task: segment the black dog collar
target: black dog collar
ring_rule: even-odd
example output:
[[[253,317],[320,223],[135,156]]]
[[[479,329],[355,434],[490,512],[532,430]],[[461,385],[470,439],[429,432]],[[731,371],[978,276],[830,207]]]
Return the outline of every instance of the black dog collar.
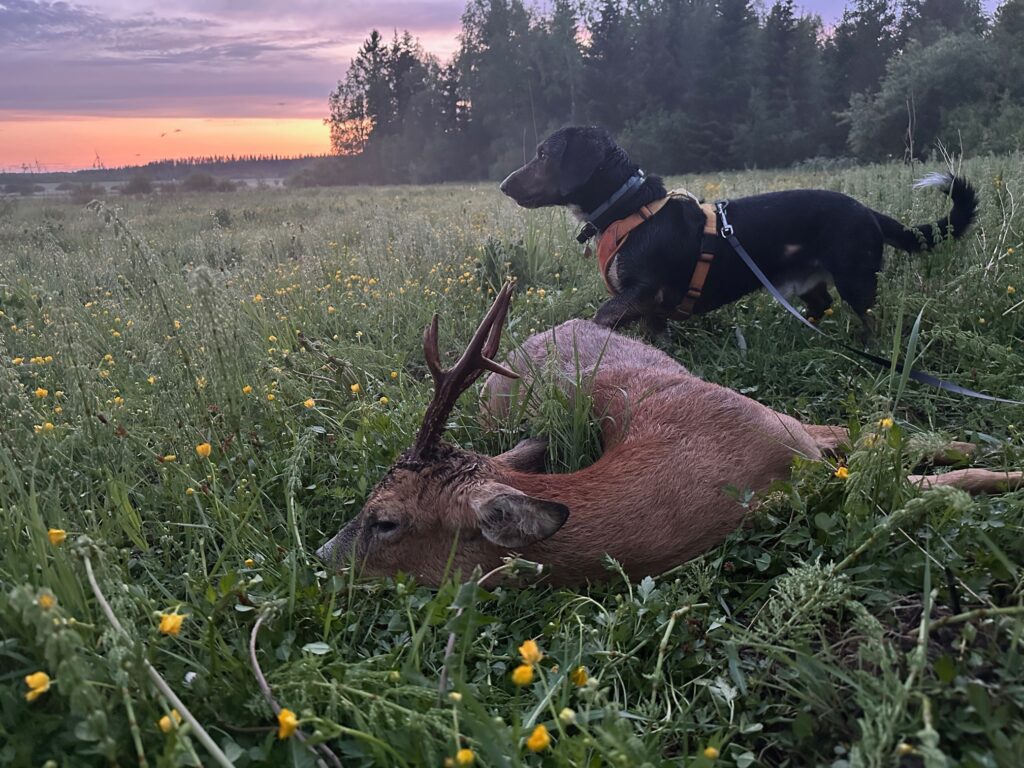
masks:
[[[596,209],[588,214],[584,223],[577,234],[577,241],[582,244],[597,234],[598,228],[595,222],[623,197],[643,184],[646,179],[643,169],[638,169],[624,184]]]

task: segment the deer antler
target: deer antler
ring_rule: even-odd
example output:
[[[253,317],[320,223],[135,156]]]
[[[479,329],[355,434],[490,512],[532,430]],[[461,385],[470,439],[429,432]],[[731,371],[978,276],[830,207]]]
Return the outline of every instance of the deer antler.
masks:
[[[502,329],[508,311],[513,285],[509,282],[502,287],[487,314],[476,331],[463,354],[452,368],[445,370],[441,367],[438,346],[438,314],[434,314],[431,322],[424,331],[424,354],[427,365],[435,381],[434,396],[427,409],[413,448],[414,455],[422,456],[440,439],[446,421],[459,397],[486,370],[512,378],[519,378],[518,374],[491,359],[498,351]]]

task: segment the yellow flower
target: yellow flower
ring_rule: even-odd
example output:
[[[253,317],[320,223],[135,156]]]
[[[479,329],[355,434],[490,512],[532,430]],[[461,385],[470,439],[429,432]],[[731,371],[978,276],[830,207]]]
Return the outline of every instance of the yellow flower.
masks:
[[[37,600],[39,607],[45,610],[51,609],[57,603],[55,596],[49,593],[42,593]]]
[[[583,666],[577,666],[570,674],[570,679],[575,686],[582,687],[588,682],[588,676],[586,668]]]
[[[268,393],[270,394],[267,394],[266,399],[269,401],[274,401],[276,396],[272,393]]]
[[[268,341],[272,343],[276,343],[279,339],[274,335],[269,335],[268,337]]]
[[[252,302],[255,303],[260,303],[264,300],[261,294],[257,294],[253,296]]]
[[[914,751],[914,747],[910,744],[906,742],[901,742],[896,746],[896,751],[899,756],[906,756],[912,754]]]
[[[195,492],[194,488],[190,487],[186,488],[185,493],[188,496],[193,496]]]
[[[16,357],[12,359],[12,364],[15,365],[20,365],[23,363],[24,359],[23,357]]]
[[[35,396],[40,399],[47,397],[49,393],[47,389],[40,387],[35,390]]]
[[[176,709],[172,709],[170,715],[165,715],[159,719],[158,724],[161,731],[166,734],[171,732],[172,729],[176,729],[180,723],[182,718]]]
[[[389,399],[385,396],[383,396],[379,399],[379,403],[382,405],[386,405],[389,403]]]
[[[456,691],[453,691],[448,694],[448,700],[453,703],[458,703],[462,701],[462,694]]]
[[[29,675],[24,678],[25,683],[29,689],[25,695],[26,700],[30,703],[49,690],[51,683],[51,679],[47,673],[40,671]]]
[[[714,760],[718,758],[720,754],[719,750],[713,746],[709,746],[703,750],[703,756],[710,760]]]
[[[162,461],[166,463],[170,463],[175,462],[177,458],[175,454],[167,454],[162,457]]]
[[[879,420],[879,426],[885,429],[889,429],[893,427],[895,421],[891,418],[887,417]]]
[[[183,622],[186,616],[178,613],[161,613],[160,618],[159,631],[163,634],[175,636],[179,635]]]
[[[316,405],[314,398],[307,398],[303,403],[304,407],[308,409],[312,408]]]
[[[543,658],[543,654],[534,640],[528,639],[518,649],[524,664],[534,665],[540,662]]]
[[[534,675],[532,666],[523,664],[517,667],[512,673],[511,678],[513,683],[518,687],[523,687],[532,683]]]
[[[147,381],[150,385],[154,385],[156,383],[157,377],[152,375],[150,375],[147,379]]]
[[[212,447],[209,442],[204,442],[195,446],[195,450],[198,456],[202,458],[207,458],[211,455]]]
[[[824,309],[824,315],[828,317],[829,317],[833,316],[834,312],[834,311],[831,307]]]
[[[550,746],[551,740],[550,734],[548,730],[543,724],[539,724],[534,729],[526,742],[527,748],[533,752],[542,752]]]
[[[247,568],[251,568],[255,566],[255,560],[251,558],[247,558],[244,562],[244,564]]]
[[[66,532],[64,529],[52,528],[48,530],[48,538],[51,545],[58,546],[62,544],[66,539]]]
[[[247,395],[252,393],[253,389],[250,385],[245,385],[242,389],[243,394]]]
[[[1016,288],[1012,285],[1008,285],[1007,288],[1007,293],[1008,295],[1012,295],[1016,293]]]
[[[175,330],[179,330],[182,326],[181,322],[178,320],[174,320],[173,322],[173,326]]]
[[[846,480],[849,476],[849,472],[848,468],[844,466],[840,466],[834,473],[834,476],[839,479]]]
[[[330,313],[334,313],[336,310],[334,306],[330,306],[330,304],[327,308],[327,312]]]
[[[565,725],[569,725],[575,723],[576,719],[576,712],[569,707],[565,707],[560,711],[558,716],[560,721]]]
[[[397,371],[391,371],[390,376],[393,379],[397,379],[399,375]]]
[[[350,386],[351,393],[355,394],[359,393],[361,390],[361,386],[357,383],[355,383]]]
[[[467,748],[462,748],[456,754],[455,759],[455,763],[460,766],[470,766],[474,764],[475,760],[475,756],[472,750]]]
[[[277,718],[278,722],[278,739],[283,740],[290,738],[297,730],[299,722],[297,717],[293,711],[287,708],[282,708],[278,714]]]

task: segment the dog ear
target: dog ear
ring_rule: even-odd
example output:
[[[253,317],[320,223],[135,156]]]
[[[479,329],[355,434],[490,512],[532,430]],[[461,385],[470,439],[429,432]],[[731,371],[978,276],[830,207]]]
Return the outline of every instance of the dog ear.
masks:
[[[558,185],[560,195],[564,197],[583,186],[593,175],[601,163],[615,146],[607,132],[602,129],[592,128],[571,133],[567,138],[560,162]]]

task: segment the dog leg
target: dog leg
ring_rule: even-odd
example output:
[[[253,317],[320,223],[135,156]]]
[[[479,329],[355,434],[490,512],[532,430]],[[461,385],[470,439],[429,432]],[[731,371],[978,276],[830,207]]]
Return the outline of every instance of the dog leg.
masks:
[[[643,300],[646,290],[634,289],[623,291],[602,304],[599,308],[594,318],[594,322],[614,330],[649,314],[646,310],[649,302]]]
[[[876,255],[874,248],[865,250],[860,248],[847,250],[841,254],[841,258],[833,259],[831,270],[837,291],[844,301],[856,312],[862,323],[861,340],[865,345],[873,339],[877,332],[878,322],[871,309],[876,304],[877,284],[877,272],[881,267],[881,244]]]
[[[808,318],[814,320],[820,320],[825,314],[826,310],[830,308],[833,302],[832,297],[825,282],[820,282],[804,293],[799,295],[801,299],[807,307]]]

